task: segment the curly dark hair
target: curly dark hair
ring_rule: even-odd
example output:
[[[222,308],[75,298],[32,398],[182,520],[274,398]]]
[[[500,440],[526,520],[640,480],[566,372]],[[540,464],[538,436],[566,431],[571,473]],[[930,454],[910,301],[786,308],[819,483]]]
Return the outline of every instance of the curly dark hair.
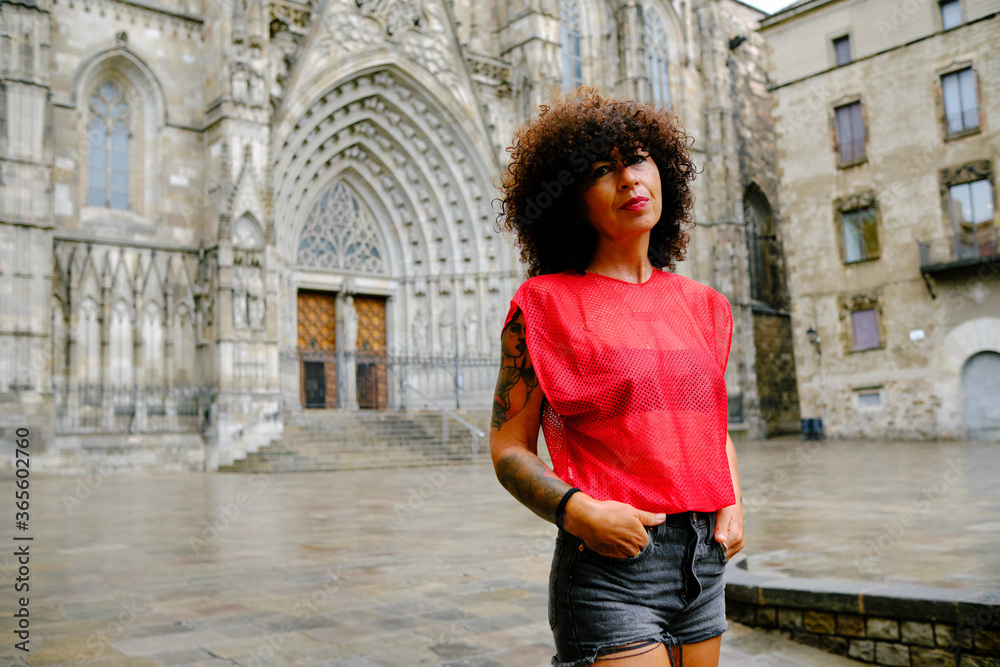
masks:
[[[499,229],[513,234],[529,277],[571,270],[583,273],[592,260],[598,235],[582,216],[580,194],[590,187],[589,168],[593,162],[608,160],[616,147],[624,161],[634,161],[637,151],[646,150],[660,172],[663,201],[660,219],[651,232],[648,256],[653,267],[674,269],[676,261],[683,260],[690,235],[684,230],[691,225],[693,196],[689,186],[697,171],[690,157],[690,139],[671,110],[656,107],[654,103],[611,99],[592,87],[582,87],[572,93],[554,98],[550,105],[541,105],[539,116],[516,129],[510,146],[511,162],[501,175]]]

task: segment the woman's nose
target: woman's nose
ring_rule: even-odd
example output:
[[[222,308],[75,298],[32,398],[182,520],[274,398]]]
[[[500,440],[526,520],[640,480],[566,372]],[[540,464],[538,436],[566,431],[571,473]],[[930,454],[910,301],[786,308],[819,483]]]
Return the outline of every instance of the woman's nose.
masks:
[[[625,168],[622,172],[620,179],[620,183],[619,187],[623,189],[629,189],[639,182],[638,178],[630,168]]]

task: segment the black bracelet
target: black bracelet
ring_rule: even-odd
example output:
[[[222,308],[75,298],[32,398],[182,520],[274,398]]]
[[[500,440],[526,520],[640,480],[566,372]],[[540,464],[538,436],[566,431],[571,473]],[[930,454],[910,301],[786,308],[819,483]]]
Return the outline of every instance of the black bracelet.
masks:
[[[582,490],[578,488],[574,487],[566,492],[562,498],[556,510],[555,517],[555,524],[559,529],[564,531],[563,519],[565,514],[568,501],[573,494]]]

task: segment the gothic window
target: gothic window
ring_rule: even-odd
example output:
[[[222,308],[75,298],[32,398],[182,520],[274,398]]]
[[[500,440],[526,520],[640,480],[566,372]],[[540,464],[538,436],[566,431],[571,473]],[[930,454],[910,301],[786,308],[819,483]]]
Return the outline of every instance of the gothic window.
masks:
[[[88,188],[87,205],[128,211],[129,205],[129,153],[130,135],[129,124],[130,112],[127,102],[118,87],[109,80],[96,90],[90,101],[90,120],[88,126]]]
[[[574,90],[583,83],[582,66],[581,31],[581,15],[579,0],[559,0],[559,7],[561,22],[560,28],[563,77],[563,88],[568,91]]]
[[[112,387],[123,388],[131,386],[133,381],[132,369],[133,353],[133,339],[130,309],[124,301],[118,301],[112,309],[111,320],[109,330],[109,377]]]
[[[338,182],[324,192],[307,217],[300,239],[297,254],[297,264],[300,268],[320,270],[341,270],[364,273],[385,274],[386,270],[380,235],[372,215],[353,190],[344,182]]]
[[[651,9],[644,13],[644,28],[647,76],[650,87],[652,101],[658,105],[670,105],[669,67],[668,52],[669,43],[664,18],[656,11]]]
[[[749,262],[749,271],[751,298],[774,308],[783,309],[788,307],[785,286],[785,280],[783,264],[783,248],[777,235],[773,212],[766,197],[754,183],[744,193],[744,215]]]

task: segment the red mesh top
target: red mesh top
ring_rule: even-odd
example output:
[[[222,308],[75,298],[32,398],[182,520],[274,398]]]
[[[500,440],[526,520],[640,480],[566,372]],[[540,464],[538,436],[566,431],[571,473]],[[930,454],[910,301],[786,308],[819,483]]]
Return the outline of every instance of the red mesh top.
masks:
[[[541,423],[556,475],[599,500],[617,500],[651,512],[711,511],[736,503],[726,450],[727,426],[727,396],[724,378],[731,343],[732,321],[730,303],[715,290],[685,277],[655,269],[649,280],[639,285],[595,274],[560,273],[533,277],[522,284],[512,300],[508,323],[519,306],[526,319],[526,346],[545,397]]]

